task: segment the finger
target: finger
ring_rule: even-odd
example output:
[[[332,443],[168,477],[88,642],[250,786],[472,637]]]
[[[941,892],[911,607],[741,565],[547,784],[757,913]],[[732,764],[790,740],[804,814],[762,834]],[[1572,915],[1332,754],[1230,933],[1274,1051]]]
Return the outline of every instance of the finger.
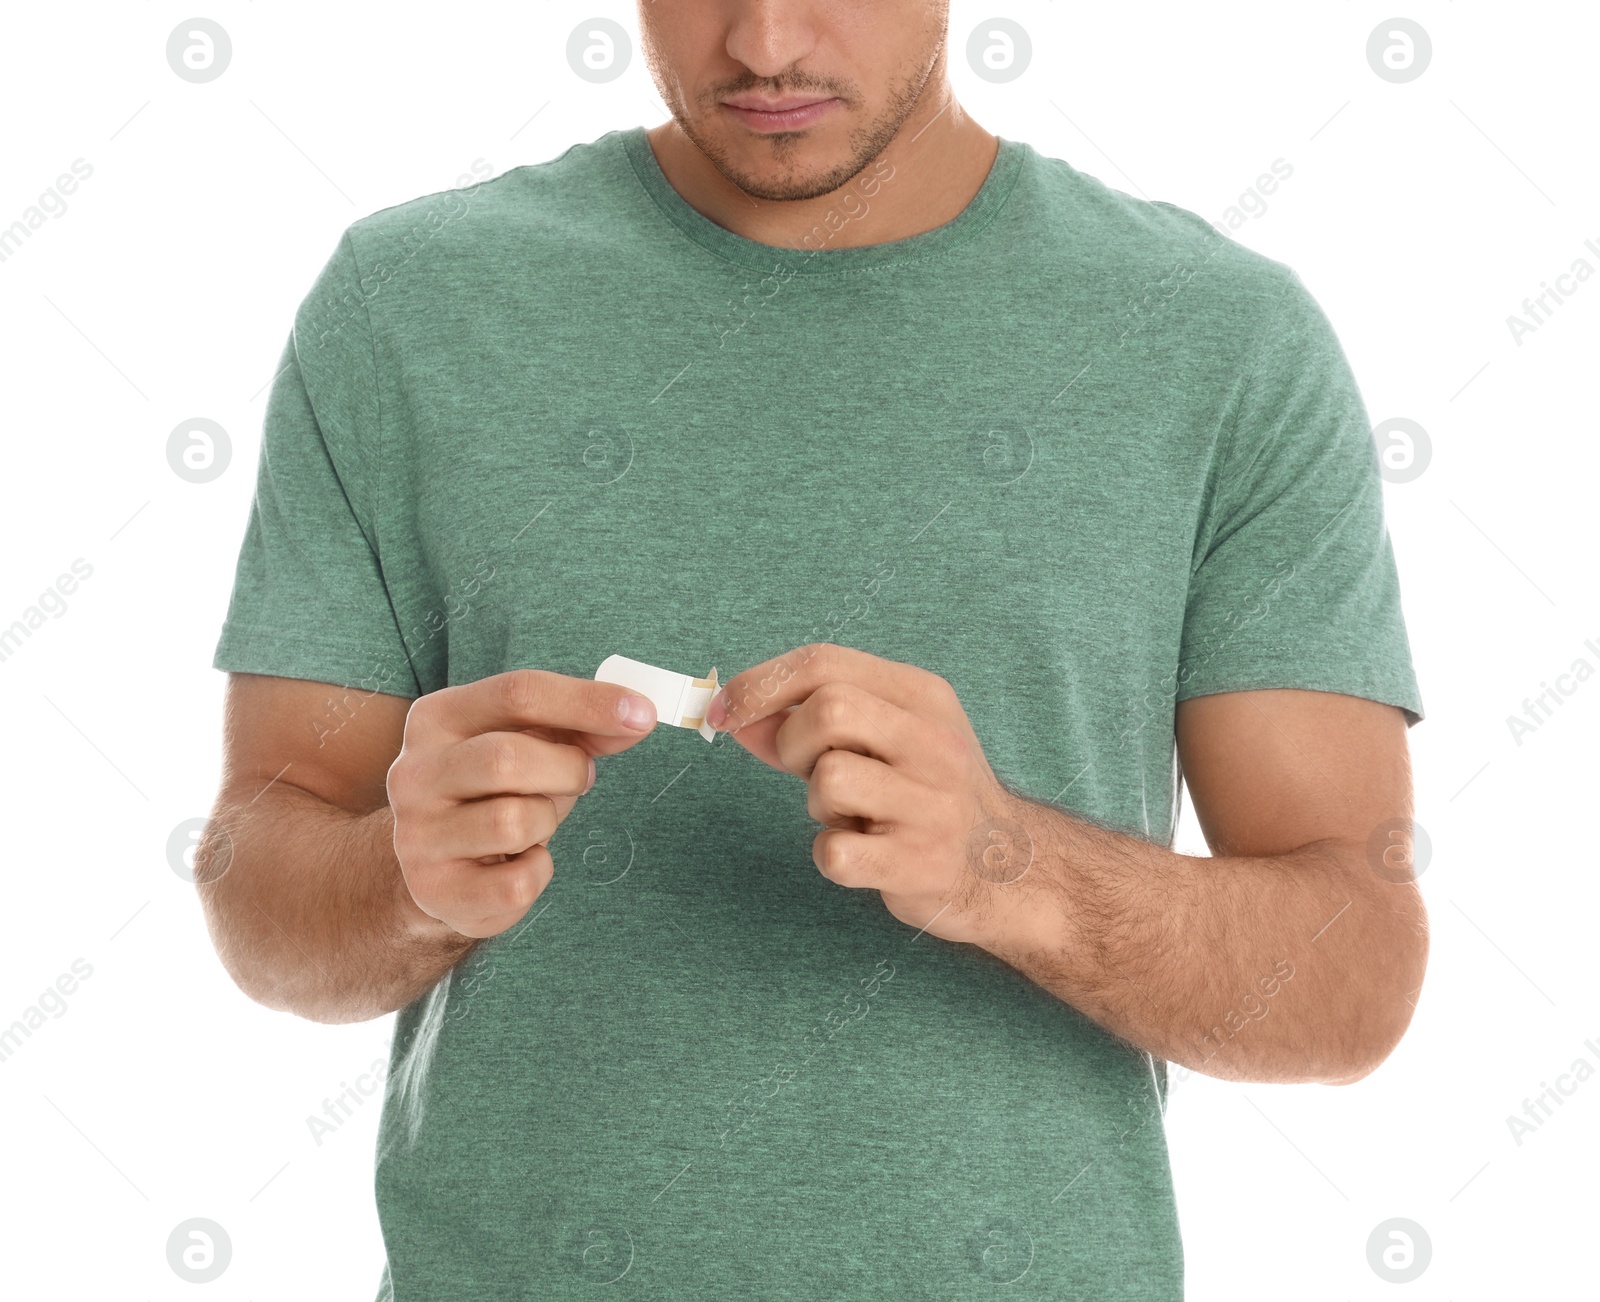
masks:
[[[805,701],[791,710],[773,738],[783,769],[808,779],[819,757],[829,750],[850,750],[894,765],[909,766],[917,752],[927,753],[934,745],[933,730],[937,726],[851,683],[832,681],[821,684]],[[755,726],[765,726],[770,718]]]
[[[467,800],[495,794],[582,795],[593,781],[594,759],[579,746],[552,742],[527,733],[498,731],[479,734],[432,753],[422,766],[419,778],[432,794],[447,800]]]
[[[725,734],[773,768],[785,772],[789,772],[779,756],[776,738],[777,734],[794,712],[791,708],[762,719],[746,727]]]
[[[885,889],[891,881],[887,843],[889,834],[884,832],[867,832],[836,828],[826,828],[813,839],[812,859],[821,874],[837,884],[854,889]]]
[[[546,845],[539,844],[500,864],[455,864],[442,871],[438,878],[413,891],[422,907],[463,935],[478,937],[497,935],[519,922],[552,879],[555,865]]]
[[[562,731],[598,741],[619,740],[626,746],[652,730],[657,719],[650,699],[618,685],[536,669],[516,669],[434,692],[417,700],[407,719],[408,733],[415,729],[421,740],[460,739],[482,733],[543,728]],[[623,711],[639,701],[638,727]]]
[[[498,854],[516,857],[537,844],[547,843],[564,816],[554,797],[539,794],[496,796],[461,803],[446,809],[430,824],[428,842],[420,848],[427,857],[444,861],[481,859]]]
[[[869,832],[914,823],[925,808],[931,793],[921,784],[883,762],[848,750],[826,751],[817,762],[807,784],[807,813],[815,820],[829,826]]]
[[[725,703],[726,715],[720,726],[735,731],[787,707],[799,704],[825,681],[850,682],[913,713],[948,713],[954,694],[943,678],[919,667],[887,660],[863,651],[830,643],[811,643],[746,670],[730,678],[712,701]]]

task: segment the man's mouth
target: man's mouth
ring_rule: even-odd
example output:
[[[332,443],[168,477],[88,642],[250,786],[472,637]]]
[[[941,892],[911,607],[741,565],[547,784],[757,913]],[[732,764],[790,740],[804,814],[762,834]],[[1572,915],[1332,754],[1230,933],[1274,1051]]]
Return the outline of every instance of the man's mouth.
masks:
[[[764,96],[746,92],[727,97],[719,105],[748,128],[759,133],[773,133],[803,130],[817,123],[842,103],[838,98],[801,94],[778,97]]]

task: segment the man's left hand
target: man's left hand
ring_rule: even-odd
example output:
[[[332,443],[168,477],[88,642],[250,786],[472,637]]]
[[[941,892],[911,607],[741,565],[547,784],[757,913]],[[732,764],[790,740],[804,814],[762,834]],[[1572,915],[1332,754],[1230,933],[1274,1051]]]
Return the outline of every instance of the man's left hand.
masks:
[[[807,645],[734,675],[714,699],[707,719],[765,762],[806,781],[808,814],[826,827],[813,840],[812,860],[825,877],[848,888],[875,888],[896,919],[949,940],[983,945],[1005,931],[1022,898],[1021,879],[1031,863],[1031,841],[1019,818],[1018,800],[997,780],[953,687],[938,674],[833,643]]]

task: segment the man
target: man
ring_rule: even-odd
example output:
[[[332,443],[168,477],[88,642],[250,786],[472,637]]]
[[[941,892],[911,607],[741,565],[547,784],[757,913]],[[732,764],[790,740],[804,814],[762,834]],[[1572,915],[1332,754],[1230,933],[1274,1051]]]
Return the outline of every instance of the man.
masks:
[[[1162,1127],[1167,1062],[1232,1080],[1351,1082],[1374,1070],[1404,1033],[1426,960],[1425,914],[1409,868],[1407,724],[1420,718],[1366,414],[1333,330],[1298,277],[1170,204],[1140,202],[976,124],[951,97],[943,4],[655,0],[638,8],[644,47],[672,121],[615,133],[465,191],[400,204],[350,226],[299,313],[266,419],[258,488],[215,665],[229,671],[226,773],[196,874],[217,948],[241,988],[264,1004],[330,1023],[398,1012],[375,1176],[388,1257],[382,1299],[641,1297],[706,1298],[1179,1298],[1183,1263]],[[679,673],[738,668],[710,712],[716,744],[656,722],[648,700],[592,675],[615,652]],[[1181,767],[1215,858],[1173,854]]]

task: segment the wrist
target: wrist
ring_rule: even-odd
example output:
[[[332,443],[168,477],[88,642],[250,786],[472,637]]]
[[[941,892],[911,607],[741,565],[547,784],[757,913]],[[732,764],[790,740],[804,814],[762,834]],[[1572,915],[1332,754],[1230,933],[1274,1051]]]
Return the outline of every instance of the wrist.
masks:
[[[1017,828],[1020,844],[1026,847],[1026,869],[1009,883],[995,886],[990,934],[983,948],[1068,1001],[1083,986],[1086,959],[1094,948],[1077,930],[1082,911],[1074,905],[1081,888],[1074,880],[1075,852],[1071,818],[1059,810],[1012,795],[1002,816]]]
[[[1035,967],[1042,961],[1056,968],[1063,964],[1069,944],[1064,892],[1060,874],[1064,865],[1046,857],[1043,849],[1048,841],[1043,822],[1054,812],[1009,793],[1000,813],[1010,841],[1010,864],[1003,878],[990,883],[990,923],[981,946],[1015,967]]]
[[[403,876],[397,866],[395,885],[395,912],[400,936],[411,945],[433,947],[460,934],[443,921],[425,912],[411,894]]]
[[[392,870],[388,881],[390,905],[389,915],[392,925],[392,933],[398,943],[407,948],[434,950],[450,942],[468,939],[439,919],[425,912],[411,893],[394,847],[394,815],[391,807],[383,806],[370,815],[370,833],[383,853],[379,863],[386,862]]]

